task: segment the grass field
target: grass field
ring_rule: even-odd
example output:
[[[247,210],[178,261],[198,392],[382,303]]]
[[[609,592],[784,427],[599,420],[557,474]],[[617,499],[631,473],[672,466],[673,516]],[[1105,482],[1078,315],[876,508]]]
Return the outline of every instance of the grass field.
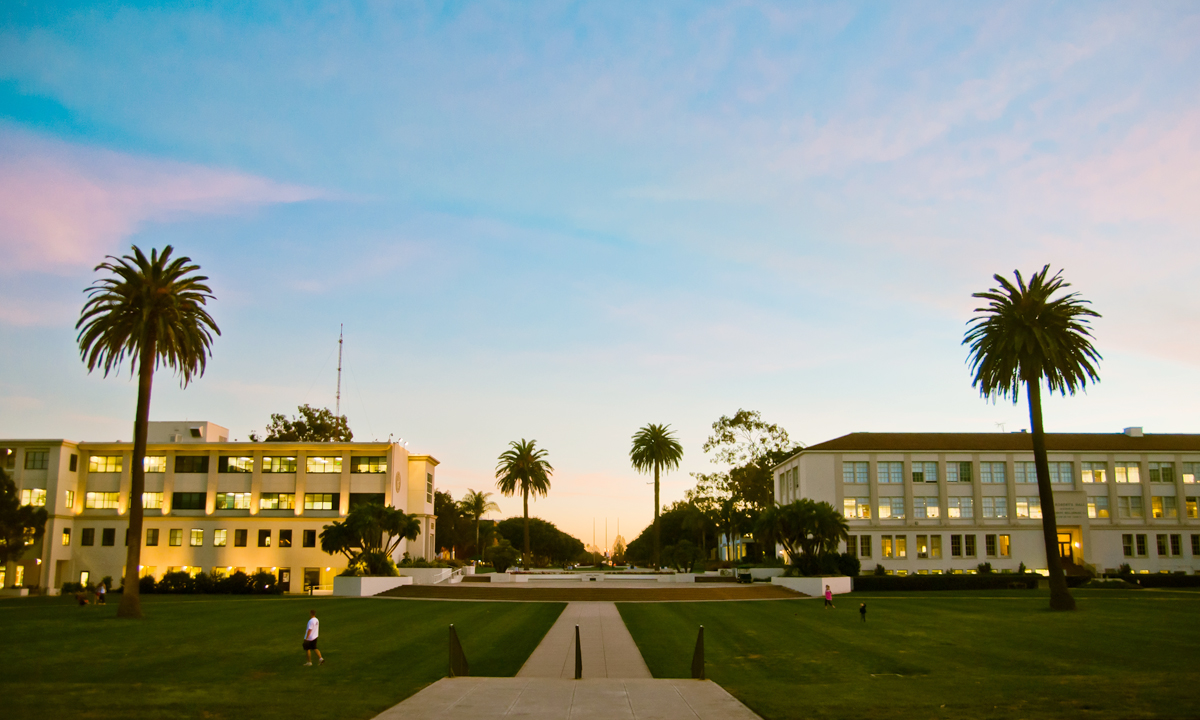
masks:
[[[38,717],[105,718],[370,718],[446,674],[448,625],[454,623],[474,675],[513,676],[561,613],[562,603],[505,603],[208,596],[144,596],[145,621],[116,620],[116,596],[107,607],[77,607],[68,597],[0,600],[0,715],[9,720]],[[320,647],[328,661],[325,666],[303,667],[302,637],[310,608],[315,609],[321,622]]]
[[[836,610],[826,611],[819,600],[706,603],[618,604],[620,610],[654,677],[688,677],[698,625],[705,625],[707,675],[769,720],[789,718],[1143,718],[1200,717],[1200,595],[1183,591],[1077,591],[1078,612],[1050,613],[1047,594],[1039,591],[988,591],[949,593],[886,593],[838,596]],[[857,610],[860,601],[868,605],[868,622],[861,623]]]

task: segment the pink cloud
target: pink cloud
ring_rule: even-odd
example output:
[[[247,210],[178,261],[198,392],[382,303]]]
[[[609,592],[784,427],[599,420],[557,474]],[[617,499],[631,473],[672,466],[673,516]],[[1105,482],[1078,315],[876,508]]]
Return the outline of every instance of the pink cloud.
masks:
[[[253,175],[178,162],[158,160],[63,142],[0,126],[0,233],[0,250],[7,260],[1,267],[11,270],[61,270],[94,264],[100,256],[118,249],[121,242],[147,221],[161,221],[188,215],[232,212],[258,205],[306,201],[322,197],[320,190],[279,183]]]

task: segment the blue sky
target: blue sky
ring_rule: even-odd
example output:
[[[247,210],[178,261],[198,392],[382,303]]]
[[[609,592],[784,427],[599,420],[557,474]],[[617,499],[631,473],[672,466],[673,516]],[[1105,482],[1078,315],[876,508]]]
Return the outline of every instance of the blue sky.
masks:
[[[1028,426],[1025,406],[984,402],[972,388],[961,341],[976,291],[990,287],[992,273],[1054,266],[1104,315],[1095,325],[1103,381],[1083,396],[1046,403],[1049,430],[1106,432],[1141,424],[1150,432],[1198,432],[1200,147],[1200,12],[1194,4],[896,3],[590,3],[260,4],[7,4],[0,11],[0,412],[0,437],[130,438],[135,397],[127,378],[89,376],[78,359],[73,328],[93,266],[109,253],[171,244],[203,265],[219,298],[211,309],[222,329],[207,376],[184,391],[165,373],[158,376],[153,417],[212,419],[240,438],[301,403],[333,405],[338,323],[346,324],[343,408],[358,439],[397,437],[441,459],[440,484],[454,493],[492,487],[495,458],[513,438],[537,438],[555,465],[553,492],[533,510],[590,542],[593,517],[630,537],[652,517],[650,487],[628,467],[629,437],[645,422],[671,423],[685,444],[685,466],[664,483],[665,501],[681,498],[693,472],[712,468],[700,449],[712,421],[741,407],[757,409],[807,444],[855,431],[1007,431]]]

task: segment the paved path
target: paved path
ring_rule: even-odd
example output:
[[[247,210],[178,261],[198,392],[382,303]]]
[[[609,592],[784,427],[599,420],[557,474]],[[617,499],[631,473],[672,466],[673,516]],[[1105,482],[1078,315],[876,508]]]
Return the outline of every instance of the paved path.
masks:
[[[677,679],[571,679],[518,677],[514,678],[447,678],[434,683],[408,699],[379,715],[376,720],[464,720],[518,717],[529,720],[762,720],[714,682]]]
[[[579,625],[583,678],[652,678],[651,674],[614,604],[610,602],[569,602],[555,623],[518,673],[519,678],[555,678],[574,679],[575,665],[575,626]]]

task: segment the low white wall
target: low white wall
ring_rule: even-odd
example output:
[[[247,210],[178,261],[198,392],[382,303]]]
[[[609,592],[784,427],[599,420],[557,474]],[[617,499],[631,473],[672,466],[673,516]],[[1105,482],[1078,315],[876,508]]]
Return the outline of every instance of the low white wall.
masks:
[[[530,576],[528,575],[520,575],[509,573],[491,573],[489,575],[491,583],[528,583]]]
[[[659,583],[695,583],[696,574],[692,573],[676,573],[656,576]]]
[[[771,583],[785,587],[794,591],[815,597],[823,596],[827,584],[834,595],[852,592],[852,579],[847,576],[813,577],[804,577],[788,578],[780,576],[771,577]]]
[[[413,579],[409,577],[350,577],[336,576],[334,580],[333,596],[362,597],[372,596],[399,586],[413,584]]]
[[[781,576],[787,571],[783,568],[751,568],[750,573],[753,581],[762,581],[771,578]]]
[[[447,579],[452,573],[454,569],[448,568],[399,568],[400,576],[412,578],[413,585],[432,585]]]

